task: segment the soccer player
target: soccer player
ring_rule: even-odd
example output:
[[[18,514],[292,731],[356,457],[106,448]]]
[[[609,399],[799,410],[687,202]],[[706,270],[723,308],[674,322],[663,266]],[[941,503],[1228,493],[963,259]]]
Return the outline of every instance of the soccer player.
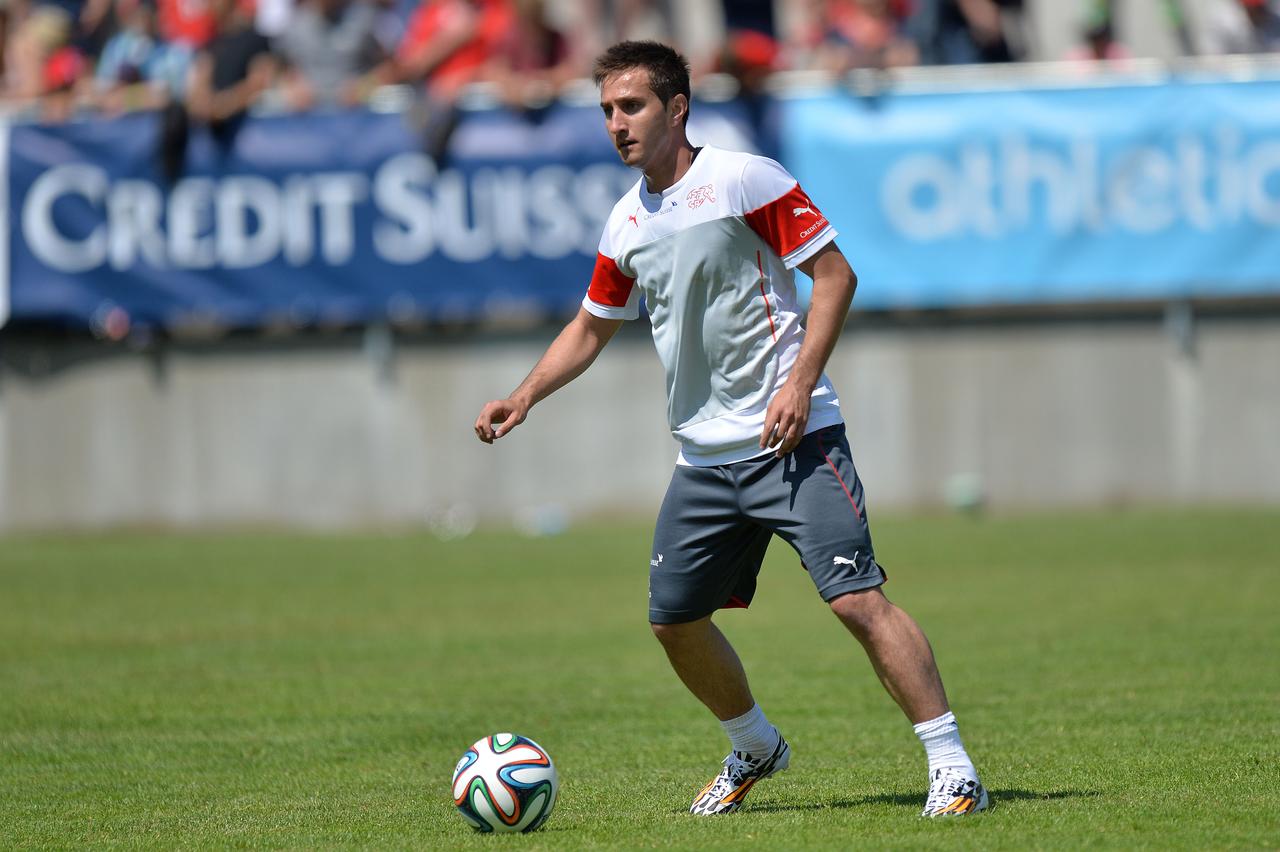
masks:
[[[988,797],[959,736],[927,639],[913,620],[881,593],[886,576],[874,557],[861,487],[852,459],[835,390],[823,372],[844,323],[857,279],[834,241],[836,232],[797,182],[777,163],[763,157],[692,145],[685,134],[691,99],[688,64],[676,51],[655,42],[623,42],[607,50],[594,64],[606,128],[623,161],[644,175],[616,205],[604,229],[594,272],[581,308],[510,397],[486,403],[473,426],[480,441],[491,443],[525,421],[531,407],[585,371],[625,320],[637,318],[643,293],[667,381],[669,422],[682,448],[657,521],[650,565],[649,620],[680,680],[718,717],[732,745],[719,774],[694,798],[692,813],[717,814],[735,811],[756,782],[788,767],[792,749],[753,699],[740,659],[711,618],[719,608],[748,606],[769,540],[776,533],[796,550],[822,598],[864,648],[885,688],[914,725],[927,753],[930,784],[923,816],[963,815],[987,808]],[[811,308],[802,328],[792,270],[797,267],[814,280]]]

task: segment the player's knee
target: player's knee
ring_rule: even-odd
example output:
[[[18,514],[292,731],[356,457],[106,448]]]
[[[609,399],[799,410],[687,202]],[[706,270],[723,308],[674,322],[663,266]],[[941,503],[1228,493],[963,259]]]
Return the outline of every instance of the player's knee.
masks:
[[[660,643],[667,645],[677,640],[681,625],[658,623],[651,623],[651,630]]]
[[[892,606],[878,587],[841,595],[831,600],[829,604],[833,612],[858,639],[862,640],[869,636],[875,629],[891,612]]]
[[[688,641],[705,628],[704,619],[695,622],[679,623],[651,623],[651,628],[658,641],[666,647],[673,647]]]

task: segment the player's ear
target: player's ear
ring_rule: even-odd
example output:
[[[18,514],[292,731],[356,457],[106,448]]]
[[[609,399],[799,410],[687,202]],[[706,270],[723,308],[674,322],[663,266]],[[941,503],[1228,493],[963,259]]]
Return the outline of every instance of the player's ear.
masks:
[[[687,97],[681,93],[677,93],[672,97],[668,103],[668,108],[669,120],[673,126],[683,124],[689,108],[689,102]]]

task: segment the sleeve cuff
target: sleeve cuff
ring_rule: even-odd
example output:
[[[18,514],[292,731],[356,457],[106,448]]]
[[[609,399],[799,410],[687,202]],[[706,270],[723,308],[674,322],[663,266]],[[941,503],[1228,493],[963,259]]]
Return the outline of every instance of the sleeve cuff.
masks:
[[[786,268],[792,269],[810,258],[822,248],[834,240],[838,233],[832,226],[828,225],[822,230],[809,238],[806,242],[784,257],[782,259]]]
[[[618,307],[602,305],[593,301],[588,297],[584,297],[582,304],[583,308],[593,315],[603,319],[634,320],[639,317],[639,304]]]

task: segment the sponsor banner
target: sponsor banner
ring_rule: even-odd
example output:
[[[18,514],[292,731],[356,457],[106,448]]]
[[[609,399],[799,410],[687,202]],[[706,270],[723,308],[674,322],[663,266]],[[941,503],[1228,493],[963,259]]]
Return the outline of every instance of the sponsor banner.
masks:
[[[10,316],[10,267],[8,258],[9,248],[12,241],[7,187],[8,181],[8,154],[9,128],[0,118],[0,220],[0,257],[0,327],[4,326]]]
[[[192,134],[184,176],[169,187],[157,175],[159,123],[148,115],[54,127],[14,126],[10,132],[9,196],[14,235],[11,258],[12,317],[100,325],[113,317],[165,327],[211,324],[231,327],[357,323],[389,316],[469,319],[506,306],[565,311],[584,290],[602,221],[634,177],[619,162],[596,125],[589,135],[581,114],[556,115],[539,126],[480,116],[456,140],[473,149],[451,167],[441,168],[422,150],[404,116],[353,114],[264,118],[247,121],[225,149],[206,133]]]
[[[1251,82],[1173,82],[1169,84],[935,94],[890,94],[866,100],[844,92],[784,102],[782,157],[841,233],[839,243],[860,275],[858,302],[864,308],[919,308],[993,304],[1170,299],[1280,294],[1280,109],[1280,81]]]
[[[249,118],[229,145],[194,130],[183,176],[171,185],[159,177],[160,123],[152,114],[51,126],[13,125],[0,143],[8,237],[0,253],[0,320],[59,322],[117,335],[140,326],[211,328],[518,318],[571,315],[587,286],[603,221],[638,175],[620,165],[594,107],[559,105],[528,116],[500,110],[465,113],[441,164],[424,152],[416,116],[351,113]],[[861,279],[858,302],[862,308],[928,308],[972,305],[1180,299],[1280,294],[1280,82],[1260,81],[887,95],[868,100],[844,93],[785,99],[772,105],[696,104],[690,129],[692,139],[738,150],[775,150],[832,222]]]
[[[14,125],[8,129],[7,207],[11,236],[7,266],[13,319],[87,325],[113,336],[140,325],[173,328],[336,325],[382,320],[466,320],[572,314],[587,288],[604,220],[639,175],[621,164],[605,132],[598,108],[556,106],[532,116],[497,110],[467,113],[451,138],[448,159],[441,165],[425,153],[412,115],[353,113],[249,118],[228,145],[201,131],[192,132],[183,176],[170,186],[159,177],[160,123],[152,114],[55,126]],[[735,105],[700,105],[690,136],[744,150],[754,145],[747,121]]]

